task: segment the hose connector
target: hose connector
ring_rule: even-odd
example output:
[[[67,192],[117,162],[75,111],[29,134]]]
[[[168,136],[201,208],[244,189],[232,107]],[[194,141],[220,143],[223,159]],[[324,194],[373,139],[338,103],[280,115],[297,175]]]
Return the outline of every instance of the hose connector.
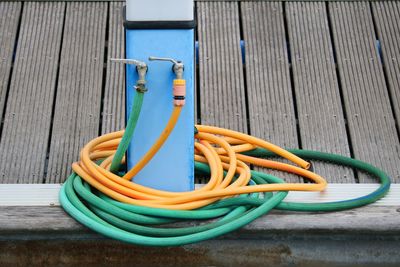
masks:
[[[111,58],[110,61],[120,63],[134,65],[136,66],[136,70],[138,74],[138,79],[135,86],[133,87],[139,92],[143,93],[145,92],[149,90],[144,86],[146,85],[146,81],[145,77],[148,70],[148,65],[144,62],[133,59],[121,59]]]
[[[184,65],[182,61],[177,60],[170,58],[154,57],[150,56],[149,59],[151,61],[168,61],[173,63],[172,70],[175,74],[176,78],[173,82],[173,96],[174,101],[173,102],[175,106],[184,106],[185,104],[186,86],[186,82],[184,78],[183,80]]]

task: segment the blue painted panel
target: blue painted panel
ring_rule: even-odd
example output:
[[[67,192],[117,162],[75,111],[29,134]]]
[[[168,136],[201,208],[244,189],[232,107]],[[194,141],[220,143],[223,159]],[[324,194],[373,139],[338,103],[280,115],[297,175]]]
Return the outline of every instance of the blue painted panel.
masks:
[[[132,168],[154,143],[164,128],[171,114],[173,108],[172,85],[175,75],[172,71],[172,62],[148,61],[148,56],[168,57],[183,61],[185,66],[184,73],[187,88],[186,101],[177,125],[164,145],[144,169],[134,178],[134,182],[154,188],[171,191],[184,191],[193,190],[194,186],[194,84],[194,30],[126,30],[126,58],[141,60],[148,64],[149,69],[146,77],[148,92],[145,93],[143,106],[135,133],[127,152],[127,159],[128,169]],[[134,95],[134,88],[137,78],[135,66],[127,65],[126,74],[127,86],[126,90],[127,112],[129,116]]]

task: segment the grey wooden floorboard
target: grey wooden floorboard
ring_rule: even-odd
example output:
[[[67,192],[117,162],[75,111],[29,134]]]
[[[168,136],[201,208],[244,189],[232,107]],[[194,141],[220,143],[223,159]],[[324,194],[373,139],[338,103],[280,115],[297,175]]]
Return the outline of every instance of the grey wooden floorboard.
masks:
[[[332,20],[334,42],[337,53],[338,64],[346,113],[348,121],[351,141],[355,157],[373,164],[383,169],[396,181],[400,181],[399,174],[400,158],[399,154],[400,148],[393,115],[390,106],[388,91],[385,83],[383,69],[377,53],[375,33],[369,3],[362,2],[348,3],[329,3],[329,10]],[[363,174],[359,174],[360,182],[375,181]]]
[[[237,232],[224,235],[230,239],[254,237],[258,239],[267,238],[268,234],[275,233],[279,235],[285,233],[289,234],[300,233],[304,238],[305,233],[310,234],[315,233],[328,233],[345,234],[350,233],[363,235],[369,232],[376,234],[387,234],[391,231],[397,234],[400,232],[400,224],[398,223],[400,215],[396,206],[368,206],[357,209],[341,211],[339,216],[338,212],[315,213],[281,212],[274,210],[250,223]],[[99,237],[98,234],[90,230],[72,218],[60,207],[45,207],[41,206],[17,207],[12,207],[2,206],[0,209],[0,238],[4,240],[5,236],[20,235],[24,240],[36,237],[35,233],[40,236],[49,238],[54,237],[59,237],[64,240],[67,239],[81,239]],[[325,238],[329,238],[329,234],[325,234]]]
[[[109,12],[108,51],[106,79],[104,97],[103,101],[102,134],[107,133],[125,128],[125,68],[124,64],[112,63],[108,60],[111,58],[125,58],[124,44],[125,38],[123,24],[122,11],[123,3],[119,2],[110,2]]]
[[[0,67],[0,119],[2,119],[8,86],[13,56],[15,42],[17,37],[18,24],[21,12],[22,4],[18,2],[13,3],[7,2],[0,2]],[[1,124],[0,127],[1,130]]]
[[[299,2],[299,0],[228,0],[230,1],[224,0],[193,0],[196,2],[263,2],[261,1],[270,2]],[[60,0],[63,2],[124,2],[127,0],[78,0],[80,1],[74,0]],[[370,2],[371,0],[323,0],[326,2],[334,2],[359,1]],[[29,2],[33,0],[9,0],[7,1],[14,2],[18,1],[21,2]],[[38,1],[44,1],[48,2],[61,1],[59,0],[35,0]],[[305,2],[319,2],[322,0],[308,0]]]
[[[302,148],[327,152],[350,156],[350,153],[340,95],[328,23],[326,7],[324,2],[313,3],[298,2],[294,3],[286,3],[286,11],[290,44],[294,84]],[[317,173],[323,175],[329,182],[344,183],[351,183],[355,181],[353,171],[350,169],[318,162],[314,162],[314,168]]]
[[[44,175],[44,170],[51,120],[53,101],[62,31],[64,11],[64,3],[29,2],[24,4],[19,38],[4,122],[2,138],[0,145],[0,168],[1,172],[0,181],[4,183],[41,183]]]
[[[247,92],[249,105],[250,131],[252,135],[259,137],[282,147],[291,148],[297,148],[298,144],[295,113],[290,80],[288,52],[286,42],[283,12],[283,3],[252,2],[243,2],[241,4],[243,27],[243,32],[245,44]],[[282,176],[282,173],[274,172],[272,173],[291,181],[299,181],[299,178],[291,175],[286,175]]]
[[[237,3],[225,2],[211,3],[203,2],[197,4],[198,28],[199,50],[200,86],[200,116],[202,124],[224,127],[244,132],[247,132],[244,80],[240,40],[239,12]]]
[[[78,159],[80,149],[91,139],[98,136],[101,98],[102,90],[102,79],[104,62],[105,34],[108,3],[82,2],[67,3],[65,26],[60,66],[60,71],[57,89],[57,94],[52,135],[50,149],[48,169],[46,179],[46,183],[55,183],[64,181],[71,169],[71,163]]]
[[[400,125],[400,42],[400,26],[399,22],[400,16],[400,3],[387,1],[388,2],[376,2],[372,3],[373,13],[376,22],[377,34],[381,44],[383,61],[386,72],[389,90],[392,101],[392,106],[394,110],[398,128]]]

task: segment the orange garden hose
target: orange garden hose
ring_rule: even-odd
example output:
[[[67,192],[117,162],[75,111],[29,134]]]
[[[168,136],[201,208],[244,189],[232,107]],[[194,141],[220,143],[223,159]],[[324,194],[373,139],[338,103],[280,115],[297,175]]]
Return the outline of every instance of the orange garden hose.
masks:
[[[125,163],[124,154],[134,131],[140,112],[143,93],[137,92],[132,109],[135,115],[130,117],[126,130],[103,135],[92,140],[81,150],[80,160],[72,165],[74,171],[64,184],[60,192],[60,201],[65,210],[81,223],[92,229],[109,237],[134,244],[154,246],[172,246],[188,244],[216,237],[239,228],[264,215],[274,208],[301,211],[330,211],[347,209],[361,206],[374,202],[386,194],[390,186],[390,179],[384,172],[366,163],[342,156],[314,151],[298,150],[287,151],[264,140],[241,133],[216,127],[200,125],[196,125],[195,144],[195,169],[208,174],[210,179],[204,187],[188,192],[168,192],[147,187],[134,183],[135,176],[152,158],[165,142],[177,123],[182,107],[175,106],[168,122],[155,143],[138,163],[125,174],[120,176],[116,171],[121,163]],[[327,183],[322,177],[310,171],[310,163],[299,157],[328,161],[362,170],[379,177],[382,185],[373,192],[363,197],[343,201],[320,203],[294,203],[281,201],[286,197],[288,191],[323,191]],[[312,181],[314,183],[286,183],[277,177],[250,169],[251,165],[292,173]],[[152,224],[164,224],[180,220],[202,220],[219,218],[215,221],[190,227],[151,227]],[[263,158],[271,155],[282,156],[297,166]],[[273,193],[259,194],[261,192],[277,192]]]
[[[197,141],[195,145],[196,151],[195,160],[209,164],[211,171],[211,177],[209,183],[200,189],[189,192],[169,192],[145,187],[130,181],[148,162],[155,155],[172,131],[179,117],[181,106],[175,106],[167,125],[156,142],[140,161],[121,178],[109,170],[110,164],[124,131],[117,132],[98,137],[87,144],[81,151],[81,160],[73,165],[73,170],[93,187],[116,200],[126,203],[150,207],[170,209],[189,210],[205,206],[220,199],[225,197],[257,192],[286,191],[322,191],[326,186],[326,181],[320,176],[303,168],[310,167],[309,163],[279,147],[258,138],[241,133],[216,127],[197,125],[198,132],[195,137]],[[315,182],[313,183],[300,183],[270,184],[248,186],[251,175],[250,168],[246,163],[296,174]],[[298,167],[280,162],[256,158],[239,154],[235,151],[243,152],[247,150],[251,150],[255,147],[265,148],[303,167]],[[96,164],[97,159],[107,157],[101,165]],[[235,182],[231,183],[235,175],[239,175]],[[228,172],[224,177],[224,170]]]

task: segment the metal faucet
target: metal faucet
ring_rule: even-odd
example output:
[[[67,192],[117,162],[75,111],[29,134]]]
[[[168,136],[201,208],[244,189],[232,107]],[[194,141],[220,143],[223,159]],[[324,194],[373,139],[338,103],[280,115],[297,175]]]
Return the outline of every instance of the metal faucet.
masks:
[[[145,87],[146,81],[145,77],[148,70],[148,65],[144,62],[133,59],[121,59],[111,58],[110,61],[120,63],[134,65],[136,66],[136,70],[138,74],[138,79],[134,88],[138,91],[142,93],[146,92],[148,89]]]
[[[163,61],[168,61],[173,63],[173,72],[175,73],[176,77],[176,79],[183,79],[184,65],[182,61],[172,59],[172,58],[155,57],[151,56],[149,58],[150,61],[156,61],[154,60]]]
[[[155,60],[162,61],[168,61],[173,63],[173,65],[172,69],[176,76],[176,77],[173,81],[173,102],[175,106],[181,106],[181,107],[185,105],[186,87],[186,81],[183,79],[184,65],[181,61],[175,60],[171,58],[155,57],[149,57],[150,62],[151,61]]]

